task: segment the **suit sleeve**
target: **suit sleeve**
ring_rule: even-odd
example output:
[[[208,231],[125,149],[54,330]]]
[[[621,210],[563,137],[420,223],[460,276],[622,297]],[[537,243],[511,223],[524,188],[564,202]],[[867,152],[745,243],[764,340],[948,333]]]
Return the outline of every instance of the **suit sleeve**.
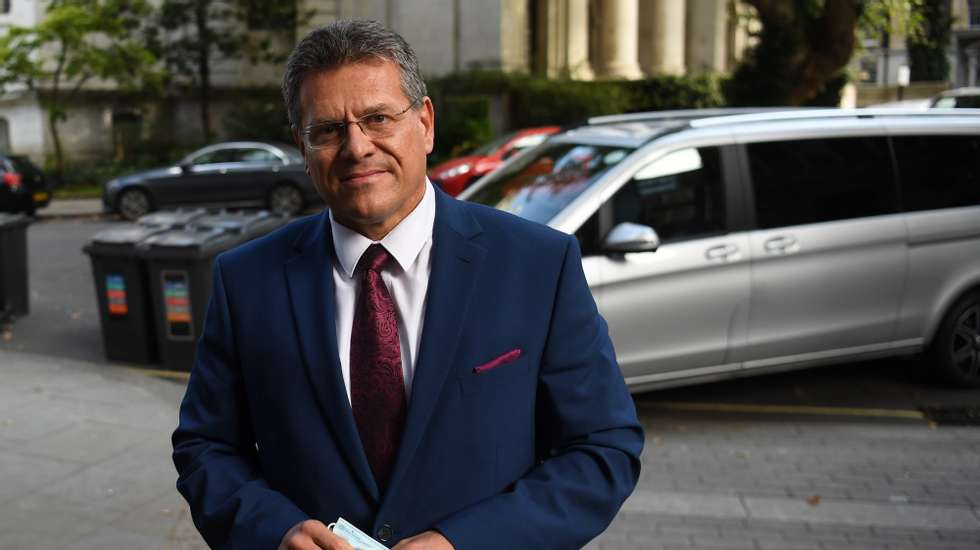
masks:
[[[242,376],[237,357],[228,299],[224,288],[219,258],[215,262],[212,294],[188,387],[180,408],[178,427],[173,435],[173,459],[178,472],[177,488],[189,504],[195,525],[211,548],[276,548],[287,530],[309,517],[284,495],[272,489],[263,478],[257,459],[254,436],[251,429]]]
[[[638,478],[644,437],[634,406],[617,364],[606,324],[598,312],[584,275],[577,241],[570,236],[565,252],[539,375],[537,404],[536,433],[550,439],[540,442],[542,460],[508,491],[471,506],[437,523],[434,527],[451,541],[457,550],[472,550],[498,548],[580,548],[606,528],[635,486]]]

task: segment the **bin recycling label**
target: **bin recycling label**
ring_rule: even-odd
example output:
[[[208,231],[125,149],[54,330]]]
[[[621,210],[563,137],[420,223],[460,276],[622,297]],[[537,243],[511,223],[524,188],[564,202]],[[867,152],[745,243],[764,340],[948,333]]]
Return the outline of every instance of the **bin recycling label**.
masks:
[[[193,340],[193,330],[191,308],[190,292],[187,272],[181,271],[163,271],[162,275],[166,328],[166,334],[169,339],[176,340]]]
[[[125,281],[123,275],[111,274],[106,274],[106,291],[108,312],[110,316],[125,316],[129,313],[126,290]]]

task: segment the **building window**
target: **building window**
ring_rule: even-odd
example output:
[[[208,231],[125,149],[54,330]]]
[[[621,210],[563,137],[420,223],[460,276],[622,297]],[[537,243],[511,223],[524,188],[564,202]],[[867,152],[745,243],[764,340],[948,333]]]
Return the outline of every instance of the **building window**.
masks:
[[[0,0],[0,14],[5,14],[10,12],[11,5],[11,0]]]
[[[973,27],[976,26],[980,26],[980,0],[969,0],[968,4],[968,8],[969,26]]]

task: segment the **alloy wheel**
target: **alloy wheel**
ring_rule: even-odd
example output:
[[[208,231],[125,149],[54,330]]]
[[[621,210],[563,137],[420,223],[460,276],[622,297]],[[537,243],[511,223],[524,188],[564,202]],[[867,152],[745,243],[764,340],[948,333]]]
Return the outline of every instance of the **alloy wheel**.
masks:
[[[949,352],[952,365],[963,378],[970,380],[977,380],[980,376],[980,304],[976,304],[962,312],[956,319],[951,339]]]
[[[276,187],[270,192],[269,199],[269,209],[274,212],[279,214],[292,215],[296,214],[303,208],[303,199],[299,190],[293,186],[284,184]]]
[[[121,215],[128,220],[134,220],[148,213],[151,209],[151,205],[149,197],[146,192],[139,189],[128,189],[120,195],[118,203],[118,209]]]

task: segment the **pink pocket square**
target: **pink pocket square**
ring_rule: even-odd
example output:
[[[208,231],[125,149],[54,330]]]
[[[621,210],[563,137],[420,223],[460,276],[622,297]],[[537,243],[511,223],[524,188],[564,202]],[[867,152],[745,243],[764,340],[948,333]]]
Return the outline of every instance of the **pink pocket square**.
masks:
[[[498,367],[505,364],[513,361],[519,358],[521,354],[521,349],[517,348],[506,353],[484,364],[474,367],[473,373],[480,374]]]

